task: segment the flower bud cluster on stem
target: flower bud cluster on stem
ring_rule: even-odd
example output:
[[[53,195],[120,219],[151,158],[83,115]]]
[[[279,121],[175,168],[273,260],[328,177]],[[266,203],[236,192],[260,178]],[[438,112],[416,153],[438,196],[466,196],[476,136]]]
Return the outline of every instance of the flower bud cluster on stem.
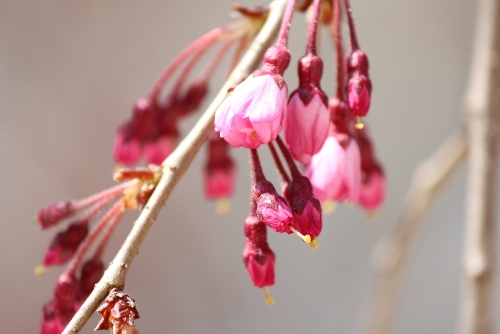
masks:
[[[56,286],[53,299],[44,305],[41,329],[41,334],[60,334],[78,309],[92,291],[95,285],[101,278],[104,272],[104,264],[102,257],[110,237],[125,211],[142,207],[148,200],[161,176],[161,171],[158,166],[150,165],[147,169],[143,168],[118,170],[115,174],[115,179],[125,183],[103,191],[86,199],[78,201],[65,201],[49,205],[41,210],[37,216],[43,229],[55,226],[63,221],[81,213],[81,217],[73,220],[66,229],[55,236],[46,252],[43,265],[35,269],[37,273],[42,274],[48,266],[62,265],[70,262],[65,271],[61,274]],[[84,261],[89,249],[100,234],[102,236],[94,254]],[[110,207],[103,216],[99,218],[100,213],[105,207]],[[90,225],[93,221],[97,221],[91,229]]]
[[[233,194],[237,167],[229,152],[231,148],[246,147],[249,151],[252,182],[250,214],[244,222],[245,243],[243,261],[255,286],[264,289],[268,305],[274,302],[267,289],[275,283],[275,255],[267,243],[267,228],[279,233],[294,234],[315,250],[323,227],[322,204],[331,201],[348,201],[372,212],[382,205],[385,194],[384,169],[375,156],[374,144],[359,118],[366,116],[370,105],[372,85],[368,71],[368,58],[359,48],[351,7],[348,0],[343,1],[348,22],[352,52],[345,57],[341,31],[342,9],[341,0],[306,0],[300,10],[311,12],[305,53],[298,61],[298,87],[289,95],[284,76],[292,58],[288,43],[295,1],[289,0],[282,15],[281,28],[275,44],[259,55],[263,65],[252,72],[259,65],[248,65],[243,75],[226,83],[209,116],[213,117],[213,128],[209,127],[208,116],[203,116],[204,124],[196,128],[202,135],[193,134],[190,144],[197,147],[191,152],[197,152],[203,141],[207,141],[207,155],[204,167],[204,192],[208,199],[225,200]],[[181,134],[179,127],[180,121],[200,108],[209,92],[209,83],[221,61],[235,45],[230,70],[235,68],[242,51],[263,27],[272,15],[267,7],[250,8],[234,6],[242,16],[231,24],[213,29],[191,44],[168,65],[149,94],[137,101],[133,108],[131,118],[121,125],[115,138],[114,157],[118,164],[133,165],[143,160],[151,164],[146,168],[119,169],[113,177],[122,184],[80,201],[65,201],[47,206],[37,214],[43,230],[78,215],[65,230],[57,234],[46,253],[43,267],[69,263],[67,270],[60,276],[52,300],[45,305],[42,322],[42,334],[59,334],[104,272],[103,253],[109,238],[125,210],[142,209],[160,182],[163,173],[157,165],[163,162],[165,168],[171,168],[169,159],[188,165],[192,158],[186,151],[184,142],[178,147],[182,154],[173,153]],[[96,329],[109,329],[114,333],[137,333],[133,320],[139,317],[133,299],[114,289],[99,311],[104,316]],[[325,65],[317,47],[317,39],[323,26],[329,27],[336,56],[336,94],[330,99],[320,86]],[[282,181],[281,192],[265,177],[257,149],[267,143]],[[200,73],[192,74],[207,53],[219,43],[223,44]],[[87,251],[100,234],[102,236],[94,254],[84,262]],[[162,204],[170,190],[161,189]],[[257,41],[252,47],[264,48]],[[285,141],[278,136],[283,129]],[[100,212],[106,208],[106,213],[100,218]],[[265,48],[272,44],[268,37]]]

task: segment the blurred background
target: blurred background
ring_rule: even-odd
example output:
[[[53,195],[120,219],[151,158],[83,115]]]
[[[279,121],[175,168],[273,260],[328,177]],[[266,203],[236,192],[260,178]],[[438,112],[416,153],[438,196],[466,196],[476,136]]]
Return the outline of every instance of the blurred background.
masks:
[[[231,214],[220,218],[215,212],[215,203],[204,200],[201,174],[205,156],[203,150],[174,192],[145,241],[129,272],[125,291],[136,299],[141,318],[135,324],[142,333],[357,333],[372,287],[371,254],[378,240],[393,227],[416,163],[430,155],[441,141],[460,124],[463,96],[467,82],[477,2],[461,0],[390,0],[370,1],[352,0],[360,46],[369,56],[374,89],[369,124],[379,158],[385,166],[388,183],[387,202],[373,221],[360,208],[343,205],[324,218],[324,228],[315,252],[294,237],[269,233],[270,244],[277,256],[277,280],[271,291],[276,305],[265,306],[263,292],[253,287],[241,259],[245,239],[241,228],[247,215],[250,185],[247,155],[243,149],[233,151],[239,170],[236,195],[231,200]],[[58,200],[82,198],[113,185],[113,142],[117,127],[129,117],[134,100],[147,94],[168,62],[189,43],[213,27],[230,22],[231,0],[137,1],[26,1],[4,0],[0,2],[0,200],[2,219],[0,226],[0,316],[2,332],[38,333],[42,305],[52,298],[54,285],[63,268],[52,268],[42,277],[35,276],[32,269],[42,262],[44,253],[56,230],[41,231],[33,216],[44,205]],[[458,319],[464,214],[465,174],[463,167],[434,207],[422,240],[410,263],[396,323],[396,333],[455,333]],[[290,90],[296,88],[296,62],[305,50],[306,27],[302,13],[294,17],[290,47],[294,59],[286,75]],[[126,236],[137,213],[128,213],[110,242],[106,257],[109,262]],[[326,60],[322,84],[327,94],[333,93],[334,71],[330,42],[325,39],[321,48]],[[277,174],[264,149],[266,174],[275,181]],[[94,317],[81,333],[92,333],[98,318]],[[183,123],[184,134],[195,123],[196,115]],[[265,4],[256,0],[248,0],[241,5]],[[217,79],[211,89],[217,92]]]

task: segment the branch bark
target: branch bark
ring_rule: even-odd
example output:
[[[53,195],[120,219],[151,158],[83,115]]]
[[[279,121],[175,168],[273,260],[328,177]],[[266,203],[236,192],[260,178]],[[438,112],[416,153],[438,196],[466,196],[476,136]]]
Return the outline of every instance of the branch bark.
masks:
[[[494,222],[496,173],[498,169],[497,148],[499,126],[500,96],[500,0],[482,0],[479,6],[470,84],[466,100],[468,112],[466,116],[469,146],[469,169],[466,204],[466,213],[462,300],[459,330],[462,334],[483,333],[494,333],[493,299],[495,246],[494,244],[495,234]]]
[[[368,310],[364,332],[376,334],[387,334],[392,332],[397,309],[397,305],[405,276],[405,268],[414,247],[418,242],[425,224],[425,219],[439,192],[465,160],[467,152],[467,144],[466,137],[463,131],[456,131],[445,140],[441,145],[429,158],[418,165],[414,172],[411,184],[406,196],[397,224],[392,232],[378,243],[374,253],[373,264],[375,279],[373,295]]]
[[[270,11],[265,24],[239,63],[196,125],[175,150],[162,164],[163,175],[150,199],[134,224],[127,238],[101,279],[96,285],[93,291],[64,330],[63,334],[79,333],[85,324],[112,288],[117,287],[123,289],[128,270],[144,239],[175,186],[187,169],[202,145],[214,129],[213,121],[216,110],[226,97],[228,91],[242,81],[258,66],[266,49],[276,37],[287,2],[287,0],[275,0],[270,5]]]

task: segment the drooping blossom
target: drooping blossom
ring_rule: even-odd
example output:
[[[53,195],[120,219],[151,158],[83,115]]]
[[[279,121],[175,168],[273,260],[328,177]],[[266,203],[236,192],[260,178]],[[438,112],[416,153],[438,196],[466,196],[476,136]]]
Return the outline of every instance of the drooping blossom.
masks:
[[[299,60],[299,77],[300,81],[298,89],[292,93],[288,106],[284,130],[286,143],[288,148],[295,159],[305,164],[309,163],[312,156],[320,150],[325,140],[328,133],[330,114],[328,107],[328,102],[326,94],[320,89],[320,81],[322,73],[323,64],[321,58],[308,54]]]
[[[79,283],[78,295],[78,299],[82,304],[90,294],[94,288],[103,275],[105,269],[104,264],[99,257],[94,256],[94,257],[84,263],[81,269],[81,273]]]
[[[209,139],[208,144],[207,161],[204,168],[204,182],[205,196],[210,200],[226,198],[230,197],[232,195],[234,188],[236,173],[235,163],[229,154],[229,146],[227,142],[214,133]]]
[[[344,134],[335,134],[332,129],[330,134],[327,138],[321,150],[312,158],[311,162],[306,171],[306,175],[310,180],[313,187],[315,196],[323,203],[328,200],[332,200],[342,202],[346,200],[352,203],[357,203],[359,199],[361,178],[360,165],[360,155],[359,148],[355,140]]]
[[[60,276],[54,291],[54,296],[52,300],[45,304],[43,308],[42,321],[40,333],[43,334],[60,334],[69,322],[76,311],[76,306],[78,286],[78,281],[74,275],[65,273]]]
[[[293,215],[285,199],[277,193],[275,188],[272,183],[267,180],[264,175],[260,163],[256,149],[251,149],[251,160],[253,179],[252,198],[256,205],[256,214],[257,218],[266,224],[270,228],[279,233],[292,233],[291,227],[293,227]]]
[[[45,254],[44,263],[43,261],[44,266],[62,265],[68,262],[73,256],[82,242],[86,237],[88,233],[88,221],[82,220],[76,220],[70,224],[66,230],[58,233],[53,239],[48,249]]]
[[[366,54],[360,50],[359,43],[357,37],[352,10],[349,0],[344,0],[349,27],[351,46],[352,51],[351,52],[347,59],[347,82],[346,87],[347,103],[352,114],[355,118],[356,128],[361,129],[364,127],[359,118],[366,116],[370,107],[372,86],[369,74],[369,63]],[[340,23],[338,23],[338,29],[337,34],[340,34]]]
[[[279,233],[292,233],[289,226],[293,226],[293,222],[294,220],[293,215],[285,199],[277,193],[272,183],[266,180],[259,180],[253,188],[252,191],[252,195],[257,204],[257,217],[263,221],[270,228]]]
[[[317,43],[318,27],[323,1],[321,0],[314,0],[310,10],[311,14],[307,40],[306,53],[298,62],[299,87],[292,93],[289,101],[285,125],[285,139],[288,148],[294,158],[307,165],[310,161],[312,156],[320,150],[325,140],[328,133],[330,114],[328,108],[328,98],[321,88],[321,79],[323,71],[323,62],[317,53]]]
[[[358,49],[353,51],[349,56],[347,60],[347,72],[348,76],[347,89],[347,101],[352,114],[355,116],[359,116],[363,117],[367,115],[370,106],[372,85],[369,75],[368,68],[369,66],[368,59],[365,53]]]
[[[236,87],[217,110],[215,116],[215,129],[232,147],[239,147],[256,148],[275,139],[278,133],[282,130],[288,96],[287,87],[282,75],[290,60],[290,54],[286,48],[272,47],[267,50],[264,59],[264,67],[260,70],[256,71]]]
[[[132,118],[122,125],[119,130],[115,140],[114,157],[117,162],[129,165],[136,163],[143,155],[147,163],[159,164],[172,152],[179,133],[177,128],[179,116],[179,107],[176,100],[168,99],[162,104],[150,98],[144,98],[138,100],[134,108]]]
[[[100,260],[108,240],[117,224],[120,220],[125,210],[140,208],[145,205],[160,180],[162,172],[158,166],[151,165],[147,168],[121,169],[115,172],[114,179],[125,182],[79,201],[72,201],[70,205],[64,204],[52,204],[42,209],[38,215],[39,219],[52,226],[54,221],[78,215],[65,230],[56,235],[46,255],[43,268],[37,268],[37,273],[42,273],[46,266],[65,263],[71,261],[66,270],[60,277],[56,286],[53,299],[44,306],[40,333],[45,334],[60,334],[74,315],[77,309],[87,297],[104,273],[104,263]],[[89,249],[102,233],[96,252],[90,260],[84,261]],[[132,327],[128,324],[120,327],[121,333],[133,333],[128,332]],[[71,214],[57,214],[53,211],[61,210],[65,213],[67,207],[71,207]],[[111,207],[98,219],[99,213],[107,206]]]
[[[284,195],[290,205],[294,218],[293,227],[304,236],[309,235],[312,241],[316,240],[320,234],[322,229],[322,210],[320,202],[313,194],[313,189],[310,180],[306,177],[301,175],[293,178],[289,184],[288,183],[284,190]]]
[[[244,232],[246,237],[246,241],[243,256],[243,261],[249,273],[254,285],[260,288],[274,285],[275,281],[275,254],[270,248],[267,242],[267,236],[266,225],[256,217],[251,214],[246,220],[244,226]]]
[[[386,190],[386,183],[383,169],[376,157],[373,143],[367,129],[365,128],[356,131],[356,140],[359,144],[361,155],[361,171],[362,175],[361,180],[361,188],[359,202],[361,206],[367,210],[372,211],[378,209],[384,202]]]
[[[37,214],[37,218],[41,225],[44,230],[55,225],[66,218],[67,218],[73,214],[78,207],[71,201],[62,201],[47,206],[39,211]]]
[[[277,142],[290,171],[291,177],[289,177],[283,166],[279,157],[272,143],[268,144],[282,179],[284,196],[288,203],[292,212],[294,219],[291,230],[295,233],[305,242],[311,245],[314,250],[318,246],[317,238],[320,234],[322,229],[322,209],[319,200],[314,196],[312,186],[310,180],[301,173],[295,163],[291,154],[279,136],[278,135]]]
[[[385,198],[386,188],[386,182],[383,174],[381,170],[373,169],[368,174],[364,175],[362,182],[359,200],[359,204],[365,209],[370,211],[377,210],[383,203]]]

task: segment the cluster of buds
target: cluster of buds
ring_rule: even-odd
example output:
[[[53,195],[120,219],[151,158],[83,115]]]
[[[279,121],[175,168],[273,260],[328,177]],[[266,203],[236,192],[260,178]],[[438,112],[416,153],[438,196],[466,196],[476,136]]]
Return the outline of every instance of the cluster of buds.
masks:
[[[154,190],[161,176],[161,171],[158,166],[151,165],[147,168],[123,169],[117,171],[114,176],[115,180],[124,182],[118,185],[83,200],[59,202],[48,206],[39,211],[37,218],[44,230],[57,225],[68,219],[73,219],[66,229],[56,234],[45,254],[43,264],[35,269],[38,274],[42,273],[50,266],[69,264],[64,272],[60,275],[54,291],[53,299],[44,305],[41,330],[41,334],[60,334],[69,321],[92,291],[95,285],[101,278],[104,272],[103,254],[109,239],[125,210],[142,209]],[[94,243],[99,235],[102,235],[95,252],[84,262],[90,246]],[[101,217],[99,213],[108,206],[109,210]]]
[[[131,165],[137,163],[142,157],[147,163],[160,164],[173,151],[180,136],[179,123],[182,119],[199,109],[209,89],[209,80],[221,61],[228,52],[231,46],[236,45],[232,68],[244,49],[264,24],[269,9],[261,8],[253,10],[244,7],[234,6],[242,16],[229,25],[216,28],[207,33],[191,44],[172,61],[165,70],[147,97],[139,99],[133,108],[132,117],[119,128],[115,141],[114,158],[120,164]],[[221,41],[222,45],[211,61],[206,64],[204,69],[193,78],[190,82],[186,82],[194,68],[200,63],[204,55]],[[171,91],[163,99],[160,95],[165,86],[172,80],[177,69],[182,69],[172,87]]]
[[[385,194],[385,182],[383,168],[375,156],[372,141],[360,118],[366,116],[370,105],[372,86],[368,71],[368,57],[359,48],[349,0],[307,0],[299,10],[308,10],[310,23],[305,55],[298,60],[299,85],[289,96],[284,74],[291,60],[288,41],[295,0],[288,0],[277,42],[265,52],[262,66],[230,91],[226,99],[216,111],[214,122],[215,131],[208,141],[204,177],[204,188],[207,199],[226,199],[233,194],[236,166],[229,154],[229,146],[249,148],[252,182],[250,214],[243,225],[246,238],[243,260],[254,285],[265,290],[267,304],[274,303],[267,288],[275,283],[275,255],[267,243],[267,227],[278,233],[295,234],[315,250],[322,227],[322,205],[331,201],[359,204],[368,211],[373,212],[382,205]],[[199,109],[209,89],[209,79],[232,45],[236,45],[230,70],[234,68],[243,51],[266,21],[268,9],[235,7],[242,17],[228,25],[214,29],[190,45],[171,62],[147,96],[138,100],[133,109],[132,117],[119,128],[115,141],[114,157],[118,164],[133,165],[144,159],[145,163],[160,164],[173,151],[180,136],[179,121]],[[140,208],[147,202],[161,176],[160,169],[151,165],[146,169],[121,170],[115,174],[115,179],[124,183],[81,201],[69,201],[53,204],[40,211],[38,218],[43,228],[48,228],[79,213],[79,218],[72,221],[66,229],[56,235],[45,256],[43,267],[71,263],[58,281],[52,301],[45,305],[41,333],[48,334],[59,333],[102,275],[104,268],[101,257],[108,238],[125,210]],[[116,290],[100,309],[103,319],[96,329],[110,329],[115,333],[138,333],[132,323],[138,316],[134,301]],[[316,46],[319,29],[324,25],[329,27],[336,55],[336,93],[330,100],[320,86],[324,65]],[[262,145],[268,145],[282,180],[281,196],[265,175],[256,150]],[[222,41],[222,45],[202,72],[186,83],[191,73],[209,49]],[[346,12],[349,24],[351,53],[345,57],[341,29],[342,12]],[[94,256],[81,266],[82,260],[89,246],[106,226],[106,231]],[[182,69],[165,98],[160,98],[161,93],[177,69]],[[112,208],[91,228],[101,209]],[[302,172],[296,161],[306,166]],[[278,136],[283,129],[285,141]],[[76,270],[81,267],[79,278]]]
[[[351,7],[348,0],[332,0],[328,1],[312,0],[306,2],[302,9],[309,11],[310,24],[305,54],[298,62],[299,87],[289,95],[284,75],[292,57],[287,47],[292,15],[295,5],[294,1],[289,1],[282,23],[282,27],[276,44],[268,49],[263,58],[263,66],[234,88],[215,114],[215,131],[234,148],[243,147],[250,149],[251,174],[253,182],[251,220],[256,222],[245,224],[247,239],[244,255],[244,262],[255,285],[261,287],[271,285],[274,281],[274,255],[265,241],[264,225],[279,233],[296,234],[314,249],[318,246],[317,240],[322,228],[322,205],[332,201],[359,204],[368,211],[374,211],[382,204],[385,194],[385,182],[383,170],[374,155],[373,145],[360,118],[368,114],[372,86],[368,71],[368,57],[360,49],[355,30]],[[329,100],[320,83],[324,65],[316,47],[319,23],[329,26],[337,59],[336,95]],[[256,149],[265,144],[269,146],[282,180],[282,197],[272,183],[265,178]],[[349,23],[351,52],[346,58],[342,39],[341,22],[343,8]],[[290,173],[286,172],[272,141],[276,141]],[[261,254],[258,262],[249,260],[253,251]],[[305,172],[301,173],[294,160],[306,165]],[[253,234],[247,234],[248,226],[255,226]],[[278,136],[284,130],[285,143]]]

